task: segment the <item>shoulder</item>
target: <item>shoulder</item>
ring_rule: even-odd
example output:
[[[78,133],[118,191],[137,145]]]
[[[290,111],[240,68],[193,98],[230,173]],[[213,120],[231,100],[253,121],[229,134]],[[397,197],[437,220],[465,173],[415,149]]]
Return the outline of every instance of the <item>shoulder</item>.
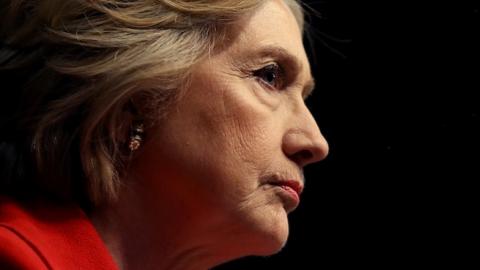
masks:
[[[88,218],[82,210],[74,204],[66,204],[60,205],[41,200],[26,202],[20,202],[7,197],[0,196],[0,269],[5,269],[4,264],[9,269],[71,269],[73,266],[78,269],[99,269],[106,270],[117,269],[108,251]]]
[[[41,255],[30,242],[12,228],[4,225],[0,224],[0,268],[3,269],[40,269],[38,270],[48,269],[47,263],[43,260]]]
[[[49,269],[48,263],[43,256],[41,252],[36,245],[36,241],[35,237],[38,233],[35,225],[27,210],[23,209],[20,204],[9,198],[1,196],[0,199],[0,269]]]

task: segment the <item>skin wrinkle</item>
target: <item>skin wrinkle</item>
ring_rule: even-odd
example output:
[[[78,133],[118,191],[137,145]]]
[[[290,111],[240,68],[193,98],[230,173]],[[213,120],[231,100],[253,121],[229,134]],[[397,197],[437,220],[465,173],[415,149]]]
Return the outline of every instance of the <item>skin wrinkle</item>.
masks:
[[[243,131],[240,132],[241,136],[240,146],[238,146],[240,152],[245,152],[241,148],[248,149],[252,149],[253,147],[249,146],[249,142],[251,142],[246,135],[249,135],[249,137],[253,137],[262,138],[261,140],[266,140],[266,131],[270,128],[265,126],[257,127],[253,130],[249,130],[248,125],[250,121],[255,121],[255,119],[249,120],[251,119],[234,118],[235,123],[235,127]],[[264,97],[261,97],[261,91],[265,92],[265,89],[259,89],[258,82],[254,82],[254,85],[251,86],[251,89],[246,89],[254,93],[254,94],[260,102],[260,103],[266,107],[271,107],[269,103],[268,105]],[[247,107],[243,110],[248,111],[253,110],[249,107]],[[278,109],[278,105],[271,109],[275,110]],[[259,106],[258,110],[264,109],[260,106]],[[250,162],[247,158],[244,162]],[[223,105],[225,106],[225,100],[223,100]],[[224,95],[221,97],[223,98],[226,96]],[[239,102],[234,100],[233,102]],[[246,123],[242,123],[243,120]],[[232,104],[231,106],[236,106]],[[247,114],[247,112],[244,113]]]
[[[233,70],[242,74],[240,76],[249,76],[249,71],[254,70],[266,65],[266,63],[270,63],[276,59],[281,59],[285,62],[284,67],[287,67],[287,73],[289,73],[289,77],[294,77],[294,79],[287,79],[287,81],[291,81],[285,90],[281,90],[290,93],[297,92],[297,89],[301,89],[302,102],[313,92],[314,84],[315,86],[314,80],[310,74],[304,79],[298,77],[298,74],[304,74],[305,70],[309,70],[309,66],[307,63],[307,68],[301,62],[299,57],[291,54],[284,48],[276,44],[261,44],[261,45],[242,51],[235,51],[231,54],[237,54],[241,56],[231,59],[234,67]],[[264,91],[255,81],[253,87],[256,93],[260,97],[269,94],[277,94]],[[270,106],[276,109],[281,106],[278,102],[273,104],[271,99],[263,98],[264,104],[270,104]],[[244,38],[247,43],[249,41]]]
[[[307,68],[299,59],[299,57],[290,53],[284,48],[276,44],[265,44],[257,47],[261,49],[256,48],[248,50],[244,53],[244,60],[242,61],[234,62],[235,66],[240,70],[249,70],[250,68],[255,66],[260,67],[270,61],[276,59],[280,59],[284,63],[284,67],[288,68],[287,72],[291,73],[290,77],[297,77],[297,75],[305,72],[305,69],[309,71],[309,65]],[[311,74],[303,81],[295,80],[291,86],[298,87],[303,87],[302,96],[306,99],[312,92],[315,87],[315,83]]]
[[[230,115],[227,108],[231,109],[236,107],[246,111],[251,111],[250,107],[243,108],[241,103],[237,99],[230,100],[226,100],[226,91],[236,91],[228,89],[231,88],[231,83],[226,79],[219,79],[218,90],[219,88],[221,93],[220,100],[222,101],[221,114],[226,114],[219,119],[230,121],[228,120],[234,121],[231,127],[226,128],[224,137],[229,138],[236,135],[228,132],[234,130],[240,130],[239,135],[239,145],[234,145],[232,146],[236,154],[240,156],[245,164],[250,164],[251,162],[253,168],[259,170],[255,167],[255,163],[263,164],[261,163],[263,162],[253,161],[248,157],[243,157],[242,154],[246,152],[251,152],[256,145],[251,145],[251,137],[265,137],[265,130],[269,129],[266,127],[259,127],[252,130],[248,126],[250,122],[254,122],[256,120],[245,119],[237,117],[234,115]],[[233,72],[222,72],[219,76],[223,77],[232,76],[239,76]],[[216,123],[211,126],[216,127],[221,126]],[[240,113],[248,116],[248,112]],[[261,157],[259,161],[264,161]]]

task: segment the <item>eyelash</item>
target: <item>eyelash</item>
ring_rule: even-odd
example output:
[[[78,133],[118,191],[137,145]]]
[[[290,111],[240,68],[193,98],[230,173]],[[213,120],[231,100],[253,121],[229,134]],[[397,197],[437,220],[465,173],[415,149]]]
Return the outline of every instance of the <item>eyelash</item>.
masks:
[[[259,81],[261,83],[269,88],[282,89],[284,86],[284,72],[283,68],[276,63],[274,63],[263,67],[257,70],[253,71],[253,76],[255,76]]]

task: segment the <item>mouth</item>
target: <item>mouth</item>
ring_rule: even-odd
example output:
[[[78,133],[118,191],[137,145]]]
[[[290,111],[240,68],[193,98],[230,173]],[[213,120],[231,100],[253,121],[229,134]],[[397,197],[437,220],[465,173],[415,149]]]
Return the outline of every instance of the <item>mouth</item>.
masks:
[[[303,185],[299,181],[293,180],[275,180],[267,181],[267,184],[275,188],[284,203],[285,209],[288,214],[296,208],[297,208],[300,202],[300,195],[303,190]]]
[[[303,186],[299,181],[293,180],[281,180],[279,181],[273,181],[269,184],[275,185],[282,186],[280,187],[288,188],[294,191],[299,197],[303,190]]]

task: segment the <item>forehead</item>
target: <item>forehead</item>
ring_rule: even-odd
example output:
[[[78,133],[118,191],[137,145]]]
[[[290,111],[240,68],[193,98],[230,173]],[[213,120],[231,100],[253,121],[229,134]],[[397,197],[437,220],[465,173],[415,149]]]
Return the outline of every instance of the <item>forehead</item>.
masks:
[[[239,23],[240,29],[237,37],[231,48],[234,53],[246,55],[256,51],[264,51],[264,48],[271,48],[275,47],[279,48],[284,52],[289,54],[296,59],[300,63],[303,70],[301,72],[310,75],[310,68],[303,44],[301,31],[295,18],[289,7],[281,0],[270,0],[265,2],[262,6],[251,15],[243,19]]]

